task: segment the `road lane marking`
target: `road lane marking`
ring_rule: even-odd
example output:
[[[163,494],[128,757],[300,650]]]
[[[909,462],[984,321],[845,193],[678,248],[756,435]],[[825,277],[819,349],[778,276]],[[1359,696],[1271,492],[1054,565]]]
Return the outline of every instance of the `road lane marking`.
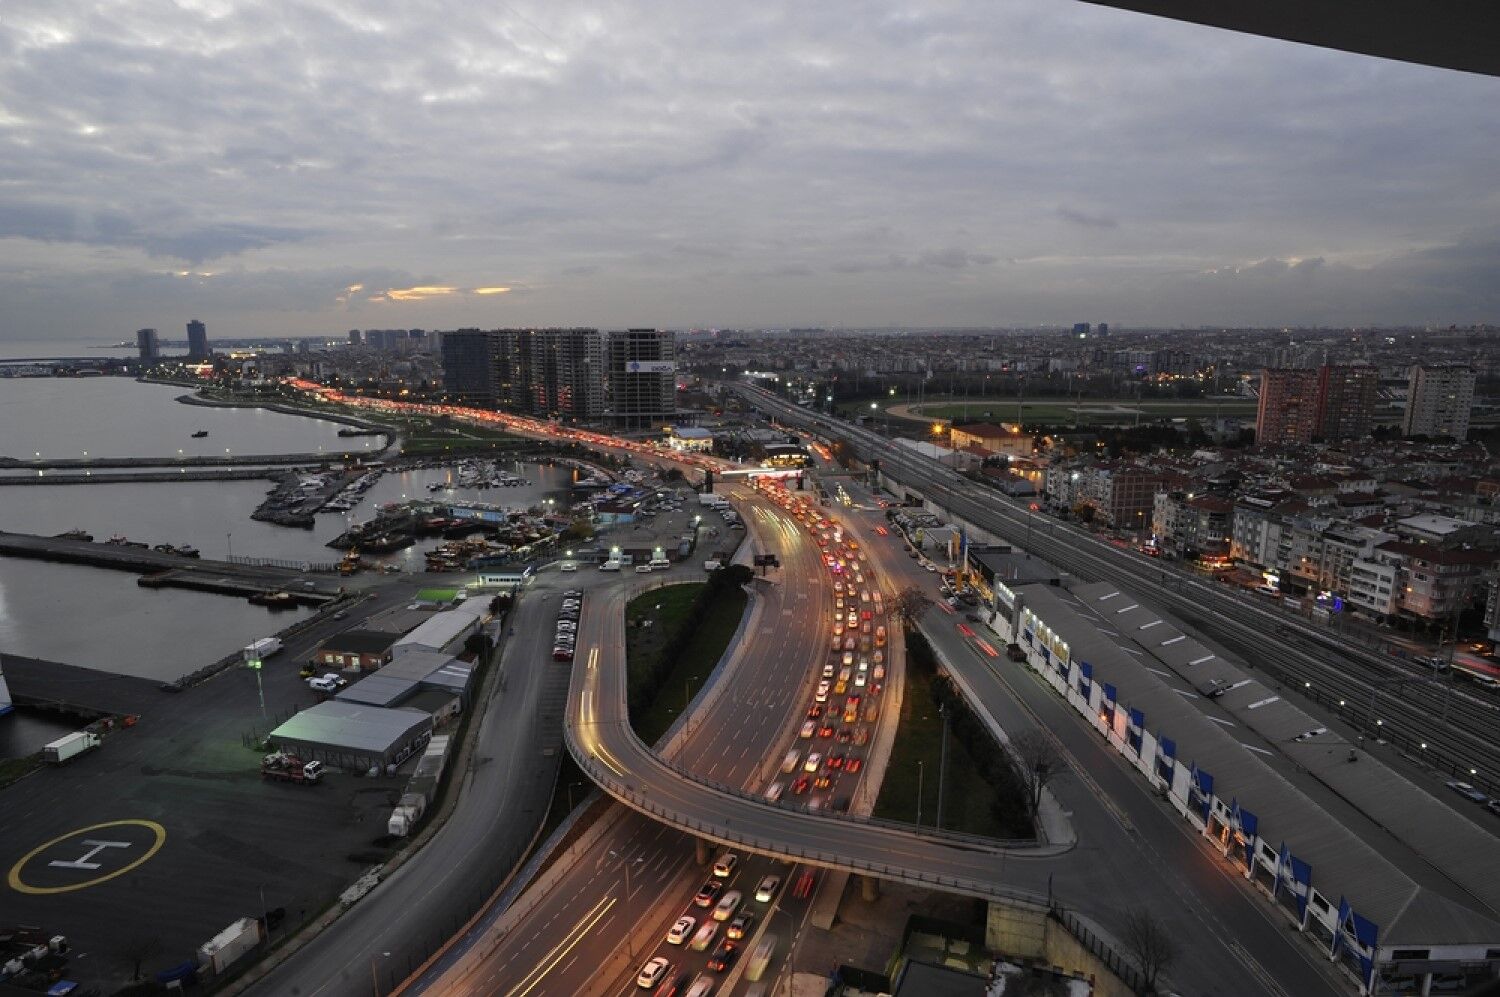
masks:
[[[514,988],[508,992],[507,997],[524,997],[537,987],[550,972],[571,953],[587,933],[607,915],[617,902],[615,897],[606,897],[598,902],[552,950],[543,957],[542,963],[535,968]]]

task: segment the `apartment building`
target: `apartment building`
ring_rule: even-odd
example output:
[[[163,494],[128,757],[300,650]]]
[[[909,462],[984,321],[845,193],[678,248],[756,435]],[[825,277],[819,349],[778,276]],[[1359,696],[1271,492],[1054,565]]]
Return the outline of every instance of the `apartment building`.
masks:
[[[441,338],[445,393],[458,402],[549,418],[597,420],[604,412],[603,344],[596,329],[466,329],[448,333]]]
[[[1461,441],[1467,438],[1476,382],[1476,371],[1466,366],[1436,366],[1414,365],[1409,373],[1407,405],[1402,428],[1404,436],[1448,437]]]
[[[1364,438],[1372,431],[1379,386],[1379,369],[1371,365],[1325,365],[1318,369],[1316,436],[1328,441]]]
[[[1319,372],[1313,369],[1289,368],[1268,369],[1261,372],[1256,428],[1256,442],[1263,446],[1310,442],[1317,433]]]

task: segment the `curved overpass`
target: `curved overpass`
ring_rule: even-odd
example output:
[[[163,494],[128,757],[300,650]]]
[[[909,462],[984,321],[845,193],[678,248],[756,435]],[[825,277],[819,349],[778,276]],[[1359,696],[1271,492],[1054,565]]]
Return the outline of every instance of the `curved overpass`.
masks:
[[[605,792],[628,807],[678,829],[736,848],[827,868],[951,891],[984,899],[1046,906],[1047,894],[1006,884],[1006,867],[1010,864],[1013,881],[1020,862],[1032,866],[1053,860],[1070,847],[1014,843],[935,832],[920,832],[906,825],[817,813],[781,806],[700,779],[665,762],[633,733],[627,718],[624,608],[631,591],[616,591],[585,605],[579,663],[575,665],[566,714],[565,739],[578,764]]]

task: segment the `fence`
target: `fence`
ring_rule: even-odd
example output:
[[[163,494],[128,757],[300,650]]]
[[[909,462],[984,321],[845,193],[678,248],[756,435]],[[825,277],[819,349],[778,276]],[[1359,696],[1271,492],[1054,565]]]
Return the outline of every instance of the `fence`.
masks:
[[[1110,945],[1098,936],[1074,914],[1062,906],[1054,904],[1049,911],[1049,916],[1059,923],[1126,985],[1134,994],[1143,995],[1150,992],[1142,973]]]
[[[334,561],[314,562],[230,554],[224,558],[227,563],[250,567],[267,567],[299,572],[331,573],[338,571],[339,563]]]

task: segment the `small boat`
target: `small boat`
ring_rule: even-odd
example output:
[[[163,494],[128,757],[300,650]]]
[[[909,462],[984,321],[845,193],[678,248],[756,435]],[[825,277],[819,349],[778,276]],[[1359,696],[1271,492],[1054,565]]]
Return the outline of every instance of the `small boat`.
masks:
[[[192,438],[198,439],[199,438],[206,438],[209,434],[207,430],[200,430],[191,434]]]

